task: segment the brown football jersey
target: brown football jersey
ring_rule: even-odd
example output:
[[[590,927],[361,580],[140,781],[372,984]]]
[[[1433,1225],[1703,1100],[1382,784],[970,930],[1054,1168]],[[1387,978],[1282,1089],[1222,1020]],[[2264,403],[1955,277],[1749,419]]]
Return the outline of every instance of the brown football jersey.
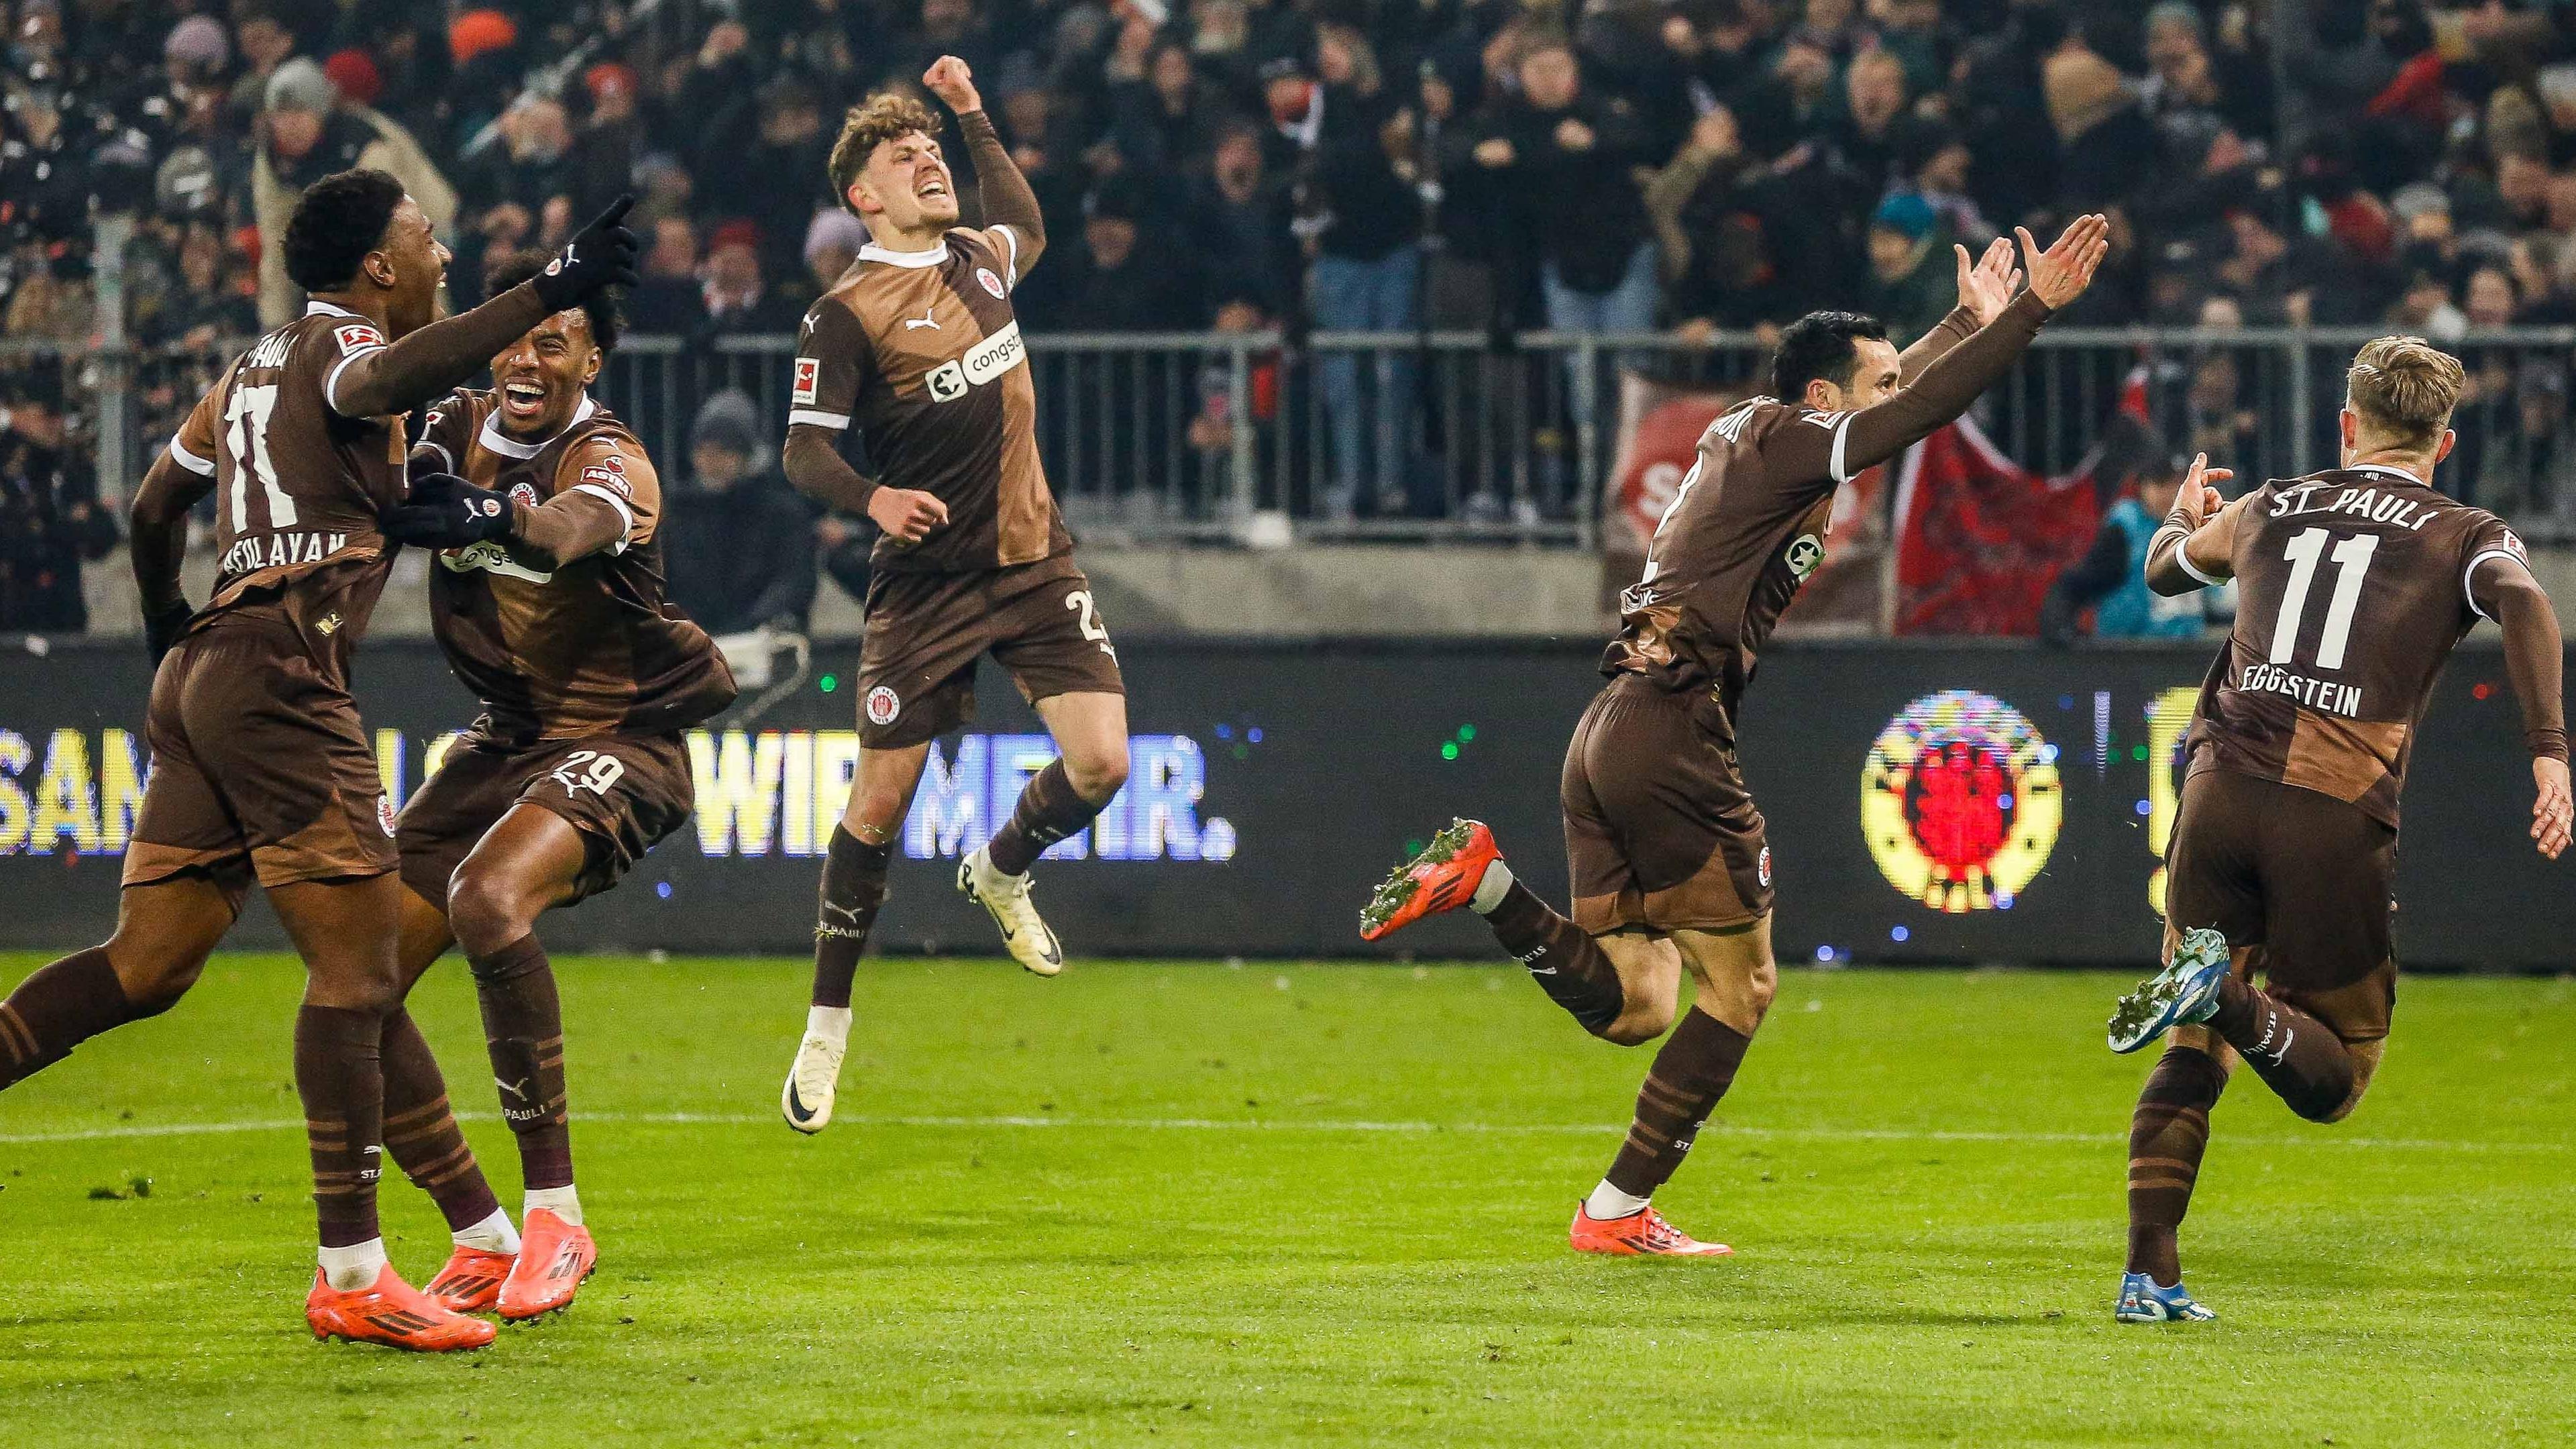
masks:
[[[387,345],[378,326],[360,315],[316,301],[295,321],[265,336],[234,362],[187,416],[168,448],[174,463],[214,482],[218,574],[214,593],[196,615],[195,628],[228,611],[256,609],[280,613],[318,645],[317,657],[343,683],[348,653],[363,632],[389,573],[391,554],[379,530],[379,510],[398,500],[405,487],[404,419],[342,417],[328,397],[348,361]]]
[[[2392,828],[2417,727],[2447,657],[2480,617],[2468,575],[2488,555],[2524,558],[2521,541],[2493,514],[2454,502],[2401,470],[2364,466],[2267,483],[2238,502],[2231,563],[2239,595],[2236,623],[2201,692],[2188,744],[2190,773],[2217,768],[2312,789],[2358,806]]]
[[[1706,688],[1722,709],[1722,739],[1732,740],[1736,705],[1780,616],[1822,561],[1834,492],[1847,473],[1847,427],[1858,413],[1831,413],[1757,396],[1724,413],[1702,435],[1695,464],[1680,484],[1651,538],[1643,578],[1621,594],[1622,630],[1604,651],[1603,673],[1634,672],[1676,692]]]
[[[806,314],[793,376],[789,422],[842,430],[857,426],[879,485],[928,492],[946,504],[949,521],[913,547],[880,538],[872,566],[887,571],[964,572],[1030,563],[1065,552],[1073,546],[1044,476],[1035,438],[1035,387],[1011,302],[1019,242],[1009,227],[953,230],[931,251],[905,254],[867,245],[847,272]]]
[[[430,578],[435,632],[459,678],[483,701],[488,713],[480,729],[505,741],[570,740],[602,735],[668,732],[701,722],[729,706],[737,691],[729,669],[707,634],[667,599],[658,540],[660,498],[657,473],[642,447],[614,415],[586,398],[564,431],[541,441],[521,441],[501,430],[492,391],[459,390],[433,405],[420,443],[463,477],[531,509],[570,491],[592,496],[613,507],[626,524],[623,536],[608,548],[545,571],[520,560],[498,541],[439,552]]]

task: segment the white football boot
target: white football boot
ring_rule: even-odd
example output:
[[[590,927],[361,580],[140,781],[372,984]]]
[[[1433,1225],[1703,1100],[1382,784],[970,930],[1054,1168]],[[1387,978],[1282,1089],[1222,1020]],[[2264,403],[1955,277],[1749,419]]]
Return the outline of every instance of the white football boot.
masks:
[[[821,1031],[809,1030],[802,1040],[782,1090],[781,1111],[791,1128],[808,1135],[819,1133],[829,1122],[833,1113],[838,1078],[846,1051],[846,1042]]]
[[[1064,959],[1058,939],[1036,911],[1031,896],[1031,882],[1028,875],[1010,876],[993,867],[987,847],[980,847],[960,863],[957,881],[958,889],[985,907],[995,920],[1007,950],[1025,970],[1043,977],[1053,977],[1063,969]]]

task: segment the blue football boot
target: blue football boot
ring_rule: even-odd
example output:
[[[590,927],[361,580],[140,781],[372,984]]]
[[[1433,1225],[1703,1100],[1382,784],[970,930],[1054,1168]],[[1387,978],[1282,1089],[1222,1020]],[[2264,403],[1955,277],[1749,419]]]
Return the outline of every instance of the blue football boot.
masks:
[[[2127,1273],[2124,1278],[2114,1317],[2123,1323],[2196,1322],[2213,1321],[2218,1315],[2194,1299],[2179,1281],[2171,1287],[2158,1286],[2146,1273]]]
[[[2226,939],[2214,929],[2198,928],[2183,933],[2168,966],[2120,1000],[2108,1023],[2108,1045],[2115,1053],[2132,1053],[2147,1045],[2175,1026],[2204,1022],[2218,1010],[2220,989],[2231,969],[2231,953]]]

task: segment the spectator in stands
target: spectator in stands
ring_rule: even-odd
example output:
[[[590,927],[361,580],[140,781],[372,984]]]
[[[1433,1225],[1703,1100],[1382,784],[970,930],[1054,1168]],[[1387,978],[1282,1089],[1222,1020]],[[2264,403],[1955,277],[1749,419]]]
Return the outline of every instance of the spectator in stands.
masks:
[[[1311,249],[1308,305],[1317,330],[1410,332],[1419,325],[1421,257],[1415,246],[1422,202],[1395,169],[1411,149],[1372,52],[1355,30],[1329,25],[1318,32],[1317,51],[1331,61],[1315,69],[1296,59],[1265,71],[1272,114],[1283,138],[1293,143],[1298,182],[1295,227]],[[1402,510],[1404,465],[1409,449],[1412,373],[1409,358],[1365,379],[1356,355],[1336,351],[1321,358],[1317,371],[1331,442],[1332,482],[1326,494],[1328,512],[1339,518],[1353,517],[1363,496],[1389,512]],[[1380,393],[1369,386],[1382,380],[1392,384]]]
[[[2081,612],[2094,609],[2094,635],[2100,639],[2197,637],[2205,623],[2200,593],[2166,597],[2147,589],[2143,570],[2150,541],[2163,522],[2192,459],[2174,455],[2153,458],[2134,472],[2107,513],[2087,554],[2059,575],[2042,605],[2039,633],[2044,641],[2058,646],[2075,642]]]
[[[1746,329],[1765,322],[1777,312],[1771,296],[1774,272],[1768,252],[1765,222],[1758,192],[1758,174],[1744,148],[1733,111],[1721,103],[1699,116],[1671,164],[1653,176],[1644,191],[1644,203],[1656,229],[1669,306],[1685,334],[1706,341],[1719,329]]]
[[[734,101],[707,123],[693,170],[698,182],[696,197],[703,211],[748,221],[759,238],[758,263],[764,275],[774,278],[793,277],[800,272],[798,248],[815,213],[832,205],[827,167],[833,137],[823,124],[819,98],[811,85],[791,72]]]
[[[870,241],[865,225],[844,208],[817,211],[806,228],[802,254],[809,286],[798,290],[806,302],[835,286],[856,261],[859,250]]]
[[[793,298],[773,292],[766,284],[760,253],[760,234],[755,224],[740,220],[727,222],[716,230],[701,270],[701,298],[706,318],[700,336],[793,334],[801,322],[801,309]]]
[[[1548,326],[1556,330],[1591,333],[1647,331],[1654,326],[1657,311],[1656,260],[1643,197],[1633,169],[1643,162],[1640,136],[1624,103],[1585,94],[1576,51],[1561,34],[1534,39],[1518,60],[1520,95],[1499,108],[1474,156],[1479,164],[1504,174],[1505,183],[1524,203],[1520,223],[1532,233]]]
[[[2469,501],[2529,523],[2538,517],[2562,530],[2576,523],[2576,449],[2568,446],[2568,374],[2563,359],[2529,358],[2517,369],[2510,406],[2497,433],[2486,440],[2480,472]]]
[[[1266,312],[1275,314],[1292,294],[1288,191],[1266,174],[1259,137],[1247,128],[1234,128],[1217,141],[1207,175],[1193,179],[1186,225],[1191,245],[1205,261],[1212,286],[1218,293],[1255,298]]]
[[[1845,74],[1845,109],[1823,132],[1840,165],[1852,172],[1866,204],[1873,204],[1898,175],[1907,95],[1905,65],[1892,51],[1873,48],[1853,58]]]
[[[223,242],[211,225],[200,222],[186,227],[178,248],[179,284],[153,320],[152,339],[192,351],[208,350],[221,342],[250,338],[259,332],[256,308],[225,273]]]
[[[1102,185],[1095,194],[1082,229],[1080,249],[1060,263],[1071,276],[1051,321],[1064,330],[1090,332],[1192,330],[1206,325],[1199,275],[1191,253],[1170,244],[1164,232],[1147,224],[1143,180],[1121,176]]]
[[[478,208],[511,203],[534,215],[551,197],[570,194],[581,182],[574,168],[573,135],[568,109],[558,100],[529,92],[509,107],[498,120],[498,140],[472,161],[458,178],[460,192]]]
[[[685,215],[665,215],[652,224],[652,242],[642,262],[643,281],[626,296],[623,306],[631,331],[639,335],[696,336],[706,328],[708,319],[699,272],[700,258],[696,230]]]
[[[79,633],[88,627],[82,588],[82,564],[104,557],[120,537],[112,511],[98,500],[95,476],[85,455],[65,437],[58,374],[12,379],[0,393],[0,628],[15,632]]]
[[[706,399],[691,431],[690,470],[685,483],[667,492],[660,536],[672,599],[712,635],[728,635],[772,625],[799,632],[805,629],[817,588],[814,530],[804,506],[775,465],[775,449],[764,444],[754,403],[745,393],[728,389]]]
[[[1187,44],[1176,36],[1156,42],[1146,63],[1144,79],[1112,85],[1110,139],[1126,168],[1150,175],[1159,174],[1176,181],[1203,173],[1219,136],[1223,117],[1221,103],[1202,87]]]
[[[1868,235],[1870,273],[1862,308],[1885,324],[1893,337],[1918,338],[1939,322],[1957,303],[1951,236],[1922,196],[1902,192],[1889,196],[1872,218]]]
[[[457,195],[411,135],[387,118],[364,107],[343,104],[332,82],[317,64],[299,57],[280,64],[267,80],[260,138],[252,175],[253,206],[261,241],[260,319],[263,327],[276,328],[291,320],[302,306],[302,294],[286,276],[283,243],[286,219],[303,188],[327,174],[360,166],[384,170],[401,180],[437,232],[446,234],[457,213]]]

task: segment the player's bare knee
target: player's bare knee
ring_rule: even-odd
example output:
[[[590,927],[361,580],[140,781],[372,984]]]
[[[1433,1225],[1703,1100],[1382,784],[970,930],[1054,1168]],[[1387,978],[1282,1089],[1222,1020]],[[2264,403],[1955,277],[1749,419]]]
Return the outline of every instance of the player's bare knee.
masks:
[[[532,930],[537,911],[521,889],[501,872],[481,866],[471,857],[450,877],[447,918],[458,943],[471,955],[491,954],[507,946]]]
[[[1122,748],[1070,751],[1064,757],[1067,778],[1075,790],[1085,801],[1104,804],[1123,787],[1129,777],[1129,759],[1122,742]]]
[[[121,931],[107,946],[109,962],[130,1005],[146,1015],[156,1015],[174,1005],[198,981],[208,957],[204,952],[156,949],[131,941]]]
[[[1597,1033],[1602,1039],[1620,1046],[1636,1046],[1657,1040],[1669,1030],[1676,1016],[1675,1004],[1670,1001],[1632,1001],[1626,1004],[1620,1016]]]

